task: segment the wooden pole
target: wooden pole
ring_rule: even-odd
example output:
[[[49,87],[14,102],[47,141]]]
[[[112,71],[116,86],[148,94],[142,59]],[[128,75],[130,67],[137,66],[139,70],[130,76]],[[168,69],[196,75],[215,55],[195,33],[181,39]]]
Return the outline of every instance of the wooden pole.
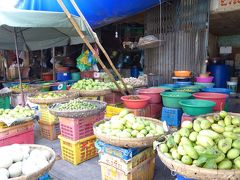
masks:
[[[71,15],[62,1],[63,0],[57,0],[59,4],[65,13],[69,20],[72,24],[79,35],[88,47],[93,54],[94,57],[96,58],[103,69],[108,75],[111,80],[115,84],[122,94],[126,95],[126,94],[121,88],[117,82],[115,80],[113,76],[110,72],[106,67],[96,52],[93,47],[89,42],[81,30],[78,25],[72,17]]]
[[[55,65],[55,47],[52,48],[52,52],[53,66],[53,81],[57,80],[56,79]]]
[[[20,68],[19,57],[18,50],[17,37],[17,33],[15,27],[14,29],[14,37],[15,49],[16,53],[17,65],[19,78],[20,88],[22,101],[22,105],[25,106],[25,102],[23,90],[22,84],[21,73]]]
[[[122,78],[120,74],[112,62],[112,61],[108,54],[100,42],[98,37],[94,31],[92,29],[87,21],[79,8],[76,3],[75,0],[70,0],[73,6],[79,15],[83,20],[84,24],[86,25],[88,29],[92,34],[98,46],[101,50],[105,56],[113,70],[115,72],[119,79],[122,83],[123,84],[126,91],[130,94],[130,92]]]

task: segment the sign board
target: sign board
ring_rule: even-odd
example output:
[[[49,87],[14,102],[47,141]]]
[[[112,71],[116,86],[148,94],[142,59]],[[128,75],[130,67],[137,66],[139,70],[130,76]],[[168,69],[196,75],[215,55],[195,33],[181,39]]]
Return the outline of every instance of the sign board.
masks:
[[[225,46],[227,47],[222,46],[221,48],[220,46],[220,54],[231,54],[232,52],[232,47],[230,46]]]
[[[226,12],[240,10],[240,0],[211,0],[211,4],[210,9],[212,13]]]

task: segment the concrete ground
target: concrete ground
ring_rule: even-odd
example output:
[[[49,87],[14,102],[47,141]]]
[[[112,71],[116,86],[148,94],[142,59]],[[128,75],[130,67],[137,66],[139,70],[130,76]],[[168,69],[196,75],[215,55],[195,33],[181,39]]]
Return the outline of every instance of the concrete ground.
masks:
[[[45,145],[52,148],[56,153],[58,155],[58,159],[49,173],[52,179],[57,180],[100,180],[101,178],[101,169],[99,164],[98,163],[98,157],[96,157],[92,159],[82,163],[80,165],[76,166],[75,166],[68,162],[61,159],[61,150],[59,142],[59,140],[52,141],[42,138],[41,137],[39,132],[38,123],[36,123],[35,134],[35,143]],[[175,179],[175,177],[171,175],[171,173],[167,167],[159,160],[159,157],[156,157],[156,161],[155,170],[154,180],[171,180]],[[240,99],[233,98],[229,98],[229,111],[232,112],[236,112],[240,113]]]

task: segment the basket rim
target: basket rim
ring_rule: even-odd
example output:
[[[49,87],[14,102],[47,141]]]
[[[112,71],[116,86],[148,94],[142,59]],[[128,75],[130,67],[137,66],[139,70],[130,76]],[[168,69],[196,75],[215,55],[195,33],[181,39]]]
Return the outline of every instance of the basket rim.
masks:
[[[70,89],[71,92],[73,90],[78,92],[80,96],[87,97],[102,96],[109,94],[111,94],[112,91],[109,87],[108,89],[98,90],[84,90]]]

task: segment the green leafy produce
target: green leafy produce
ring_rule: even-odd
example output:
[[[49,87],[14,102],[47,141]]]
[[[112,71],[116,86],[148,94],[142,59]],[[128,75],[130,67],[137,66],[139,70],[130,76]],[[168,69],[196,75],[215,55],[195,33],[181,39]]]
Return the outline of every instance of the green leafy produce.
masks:
[[[35,96],[34,98],[47,99],[52,98],[50,99],[54,98],[57,98],[66,97],[66,94],[64,93],[59,93],[49,92],[47,93],[41,93]]]
[[[216,114],[204,117],[199,117],[194,120],[193,123],[186,123],[182,124],[182,128],[178,131],[173,133],[173,135],[167,135],[165,145],[168,148],[159,148],[160,151],[164,150],[163,153],[165,154],[169,154],[170,157],[176,161],[182,162],[183,164],[192,165],[199,167],[211,169],[223,169],[227,170],[232,169],[240,169],[240,125],[239,116],[232,115],[224,111],[223,111],[218,114]]]
[[[82,79],[84,80],[80,80],[72,85],[71,89],[76,90],[102,90],[109,89],[108,85],[106,83],[98,81],[99,80],[95,80],[95,81],[91,79]]]
[[[92,110],[96,108],[96,106],[89,102],[87,102],[83,100],[78,98],[78,99],[71,100],[67,103],[61,104],[55,107],[54,109],[62,111],[69,110]]]
[[[125,138],[140,138],[147,137],[160,136],[164,134],[165,133],[163,127],[152,122],[146,119],[134,116],[135,115],[131,113],[127,110],[122,110],[119,115],[115,116],[112,117],[110,121],[106,121],[98,126],[98,127],[95,129],[101,133],[113,136]],[[162,150],[168,152],[170,147],[171,149],[175,144],[172,134],[171,137],[166,144],[162,145]]]

